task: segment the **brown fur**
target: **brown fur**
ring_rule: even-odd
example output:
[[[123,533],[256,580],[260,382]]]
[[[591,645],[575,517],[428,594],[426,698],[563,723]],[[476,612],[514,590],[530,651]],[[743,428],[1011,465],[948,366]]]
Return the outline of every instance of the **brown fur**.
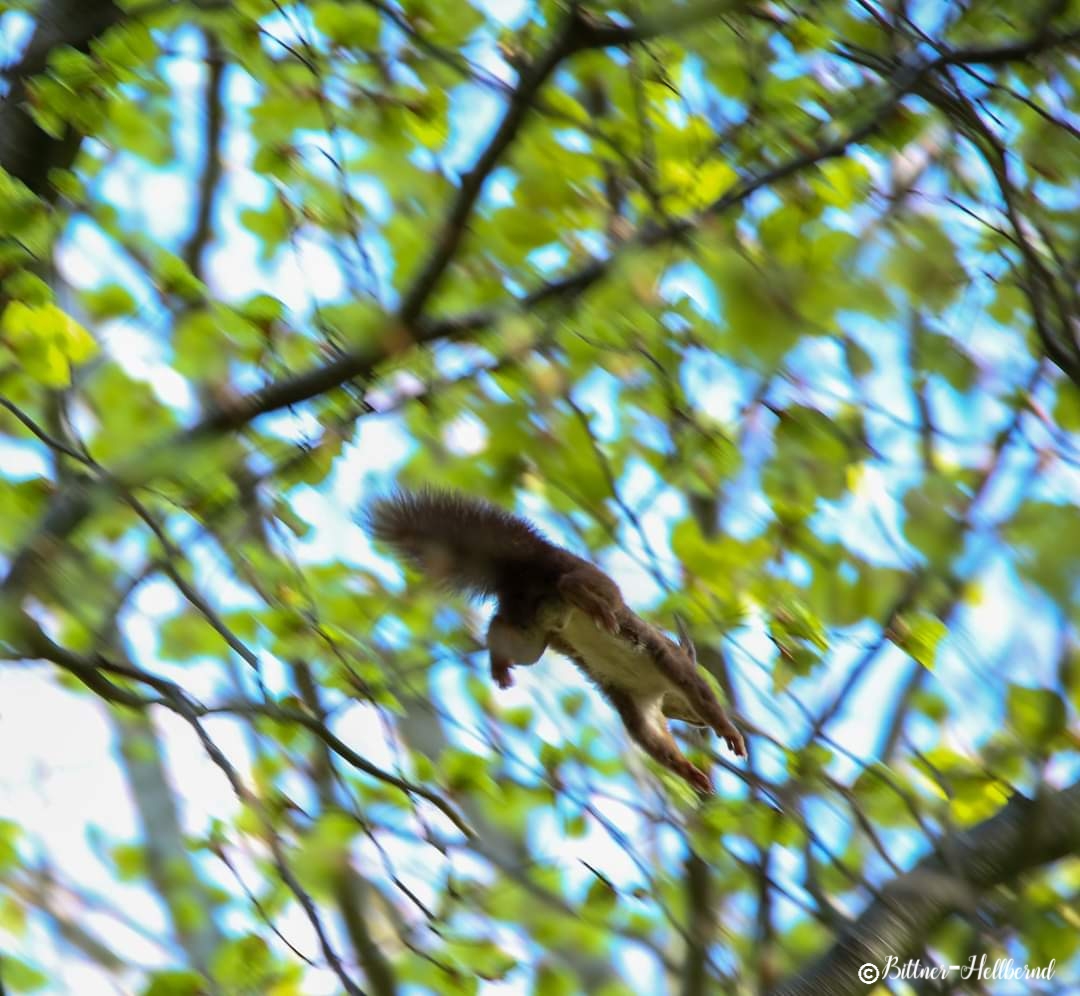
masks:
[[[501,688],[512,685],[511,667],[536,662],[548,645],[571,659],[587,675],[618,712],[630,736],[652,757],[704,794],[711,790],[708,777],[681,755],[666,723],[666,716],[713,728],[735,754],[745,756],[745,743],[696,666],[692,645],[686,639],[678,645],[627,607],[616,583],[595,565],[549,542],[532,524],[489,503],[448,491],[401,492],[373,504],[367,517],[371,534],[445,588],[479,596],[495,596],[499,602],[487,633],[492,677]]]

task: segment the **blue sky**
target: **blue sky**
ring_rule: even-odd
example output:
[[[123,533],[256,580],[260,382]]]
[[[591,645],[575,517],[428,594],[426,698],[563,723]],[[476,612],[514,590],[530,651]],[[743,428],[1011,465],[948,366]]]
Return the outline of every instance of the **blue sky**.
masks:
[[[157,902],[136,886],[117,886],[99,858],[94,839],[135,840],[138,831],[101,708],[93,699],[58,687],[51,669],[41,665],[0,667],[0,704],[0,733],[0,754],[21,760],[0,777],[0,815],[16,819],[31,835],[35,857],[54,864],[122,906],[135,923],[162,929],[165,921]],[[1058,621],[1046,602],[1021,585],[1004,558],[992,552],[981,574],[981,599],[964,608],[940,655],[932,686],[958,708],[944,738],[959,750],[969,752],[1001,723],[1002,691],[984,681],[985,664],[1009,653],[1022,663],[1017,674],[1034,684],[1051,683]],[[904,566],[903,515],[898,497],[918,473],[912,435],[896,431],[895,420],[917,422],[888,330],[860,326],[850,331],[883,362],[871,393],[882,412],[867,417],[871,433],[890,454],[888,464],[864,466],[852,503],[821,516],[820,528],[881,562]],[[307,313],[313,300],[334,301],[345,292],[339,261],[327,247],[307,241],[266,268],[258,262],[258,242],[236,222],[239,207],[263,207],[269,188],[249,171],[250,143],[238,127],[227,146],[229,211],[219,214],[218,244],[208,260],[215,291],[232,300],[260,290],[276,294],[299,316]],[[392,579],[397,569],[376,557],[352,516],[371,491],[385,490],[413,444],[396,416],[365,418],[326,486],[293,492],[293,505],[314,530],[295,550],[309,564],[338,555]],[[190,388],[170,366],[148,290],[138,294],[141,277],[90,224],[76,222],[67,234],[57,262],[66,281],[81,288],[116,279],[132,287],[145,306],[137,318],[96,328],[108,353],[191,419],[197,411]],[[182,157],[173,169],[149,170],[135,161],[108,172],[99,192],[162,243],[176,245],[190,221],[192,166],[201,154],[194,133],[177,135]],[[181,722],[166,714],[156,717],[165,735],[173,782],[184,796],[186,825],[195,834],[213,817],[236,811],[233,795]],[[756,607],[756,618],[729,645],[745,710],[751,719],[783,739],[804,724],[793,704],[776,698],[768,683],[773,651]],[[163,581],[142,587],[124,629],[137,661],[180,681],[196,696],[214,699],[220,670],[213,662],[177,668],[156,659],[156,627],[179,608],[179,596]],[[830,728],[831,735],[860,758],[872,758],[880,736],[880,718],[912,664],[905,655],[891,647]],[[596,828],[579,841],[564,841],[552,816],[534,830],[537,853],[564,867],[581,890],[592,880],[580,857],[630,888],[641,876],[629,853]],[[499,697],[500,706],[538,705],[534,736],[555,741],[572,736],[556,704],[565,687],[585,687],[574,667],[549,655],[539,667],[519,670],[515,688]],[[969,445],[982,447],[1006,414],[999,404],[973,405],[944,387],[933,390],[939,426],[971,441],[941,442],[941,459],[967,460]],[[444,165],[463,169],[495,120],[499,105],[487,90],[464,88],[455,95],[454,137]],[[703,359],[685,385],[716,419],[730,422],[747,396],[748,383],[727,364]],[[58,973],[69,991],[94,996],[117,991],[95,972],[62,953],[55,938],[35,927],[29,952]],[[642,609],[654,604],[661,592],[642,563],[645,551],[628,529],[623,547],[604,558],[631,602]],[[807,344],[794,366],[815,373],[812,397],[823,409],[849,389],[830,342]],[[439,666],[439,687],[465,718],[455,737],[463,746],[488,745],[465,688],[466,669],[453,659]],[[337,733],[378,764],[395,760],[369,708],[358,704],[341,717]],[[193,108],[201,78],[195,36],[189,35],[162,67],[182,106]],[[641,511],[645,535],[665,565],[676,566],[667,540],[669,525],[683,510],[671,492]],[[137,962],[167,964],[169,956],[137,934],[91,912],[84,921],[112,939]],[[196,545],[189,551],[200,567],[200,585],[227,605],[237,605],[241,596],[210,549]],[[0,458],[9,477],[48,473],[37,444],[1,440]],[[688,267],[670,276],[665,292],[687,295],[704,314],[715,318],[718,306],[703,275]],[[978,356],[1006,366],[1017,341],[998,328],[971,327],[968,342]],[[868,630],[837,645],[829,674],[815,690],[824,702],[861,652]],[[1011,506],[1030,457],[1021,453],[984,511],[991,522]],[[603,436],[614,385],[601,374],[579,393]],[[1080,493],[1080,471],[1064,464],[1042,478],[1039,490],[1058,501]],[[656,963],[637,949],[621,946],[618,953],[627,976],[659,991]],[[416,888],[424,889],[427,855],[397,840],[387,844]],[[751,534],[767,512],[761,497],[746,491],[727,526]],[[211,726],[228,755],[239,763],[249,755],[241,730],[225,720]],[[0,22],[0,60],[19,50],[25,19],[8,13]],[[642,463],[623,481],[629,502],[644,502],[658,482]],[[465,418],[450,428],[450,444],[465,452],[482,444],[482,429]],[[607,708],[590,699],[590,715],[599,717],[606,749],[614,754],[625,746]],[[616,800],[598,803],[612,822],[634,836],[640,829],[633,809]],[[230,74],[229,111],[238,114],[257,97],[248,79]],[[508,76],[491,43],[483,43],[472,54],[489,72]],[[295,914],[277,925],[311,950],[308,923]],[[523,777],[536,770],[530,741],[512,737]],[[281,415],[272,422],[286,438],[306,428],[304,416]],[[313,972],[306,990],[314,996],[336,990],[329,974]],[[921,747],[937,743],[942,731],[915,722],[912,737]],[[554,527],[536,496],[522,496],[522,509]],[[524,4],[491,4],[506,22],[520,17]],[[783,759],[765,750],[762,773],[779,774]],[[507,996],[529,989],[522,979],[490,990]],[[924,845],[914,840],[896,856],[906,862]],[[856,765],[838,758],[836,774],[851,777]],[[795,877],[798,864],[783,854],[781,869]],[[960,310],[945,319],[952,332],[964,321]],[[846,828],[839,820],[827,837],[839,841]],[[738,782],[726,777],[721,791],[739,792]],[[372,208],[379,210],[379,191],[370,191]]]

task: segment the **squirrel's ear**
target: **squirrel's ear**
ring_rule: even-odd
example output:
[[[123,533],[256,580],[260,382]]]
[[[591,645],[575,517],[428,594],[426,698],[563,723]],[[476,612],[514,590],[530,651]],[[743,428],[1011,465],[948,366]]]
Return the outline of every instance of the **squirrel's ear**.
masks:
[[[684,619],[679,613],[675,613],[674,617],[678,631],[679,639],[679,644],[686,652],[693,663],[696,664],[697,660],[696,648],[689,633]]]

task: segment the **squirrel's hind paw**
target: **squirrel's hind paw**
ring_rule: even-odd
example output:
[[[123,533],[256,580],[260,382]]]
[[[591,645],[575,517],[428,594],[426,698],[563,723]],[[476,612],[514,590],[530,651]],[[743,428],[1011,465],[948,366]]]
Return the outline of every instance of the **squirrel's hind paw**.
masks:
[[[510,662],[501,658],[497,658],[493,656],[490,663],[490,672],[493,680],[500,689],[507,689],[513,686],[513,678],[511,673],[512,667]]]

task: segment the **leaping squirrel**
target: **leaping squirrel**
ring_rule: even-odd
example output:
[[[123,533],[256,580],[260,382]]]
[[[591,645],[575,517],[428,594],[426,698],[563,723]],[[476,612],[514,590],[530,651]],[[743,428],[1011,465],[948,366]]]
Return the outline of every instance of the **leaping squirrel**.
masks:
[[[696,667],[696,651],[684,632],[677,644],[633,612],[625,603],[617,584],[595,565],[546,540],[532,524],[492,504],[454,492],[430,489],[414,492],[404,491],[372,503],[367,514],[369,531],[436,584],[453,591],[481,597],[494,596],[498,604],[486,634],[492,678],[501,689],[512,686],[511,667],[536,663],[548,646],[570,658],[600,690],[618,712],[630,736],[650,756],[705,795],[713,791],[708,776],[681,754],[667,725],[668,717],[712,728],[738,757],[746,754],[744,739]]]

